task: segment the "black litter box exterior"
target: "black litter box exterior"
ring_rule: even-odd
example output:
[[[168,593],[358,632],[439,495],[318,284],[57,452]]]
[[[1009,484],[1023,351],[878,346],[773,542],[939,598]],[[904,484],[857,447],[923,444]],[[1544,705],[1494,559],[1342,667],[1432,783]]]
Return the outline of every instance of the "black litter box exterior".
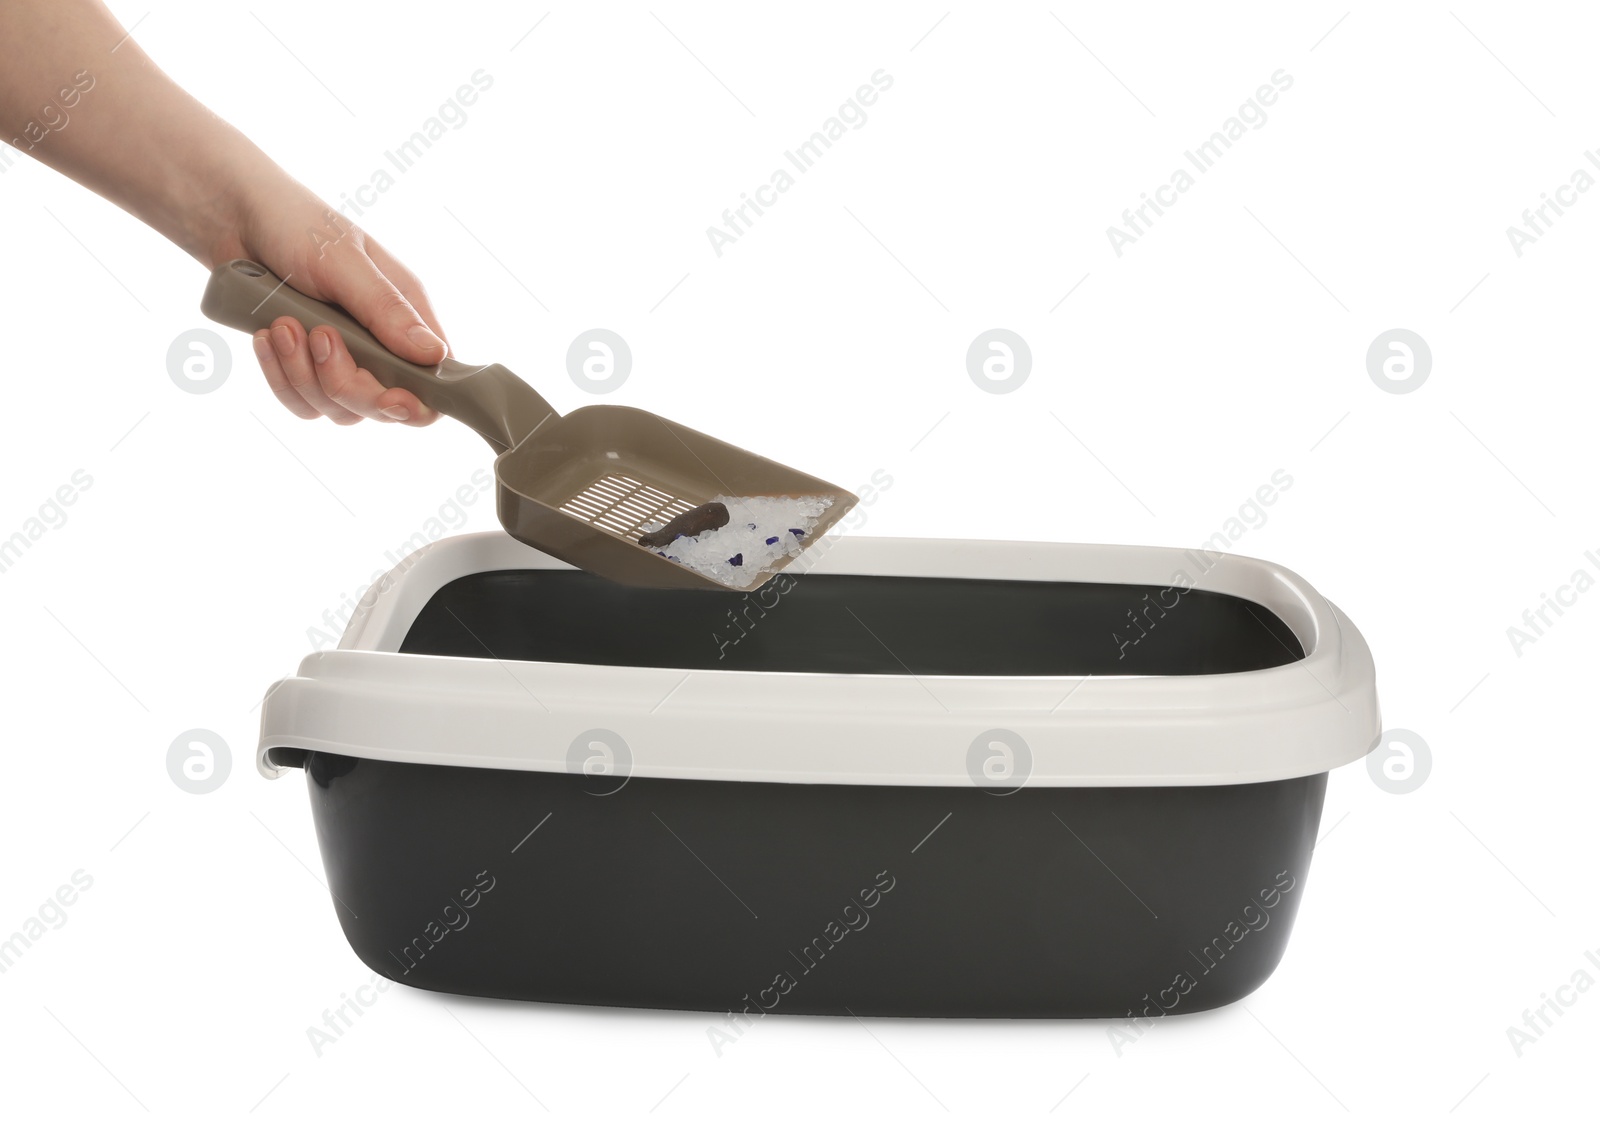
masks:
[[[973,788],[749,783],[633,778],[610,795],[594,795],[595,779],[577,775],[403,764],[311,753],[305,764],[319,841],[340,924],[361,960],[385,977],[435,991],[570,1003],[701,1010],[752,1018],[763,1012],[964,1017],[1152,1017],[1211,1009],[1248,995],[1270,975],[1282,956],[1305,886],[1328,774],[1234,786],[1026,789],[1002,796]]]

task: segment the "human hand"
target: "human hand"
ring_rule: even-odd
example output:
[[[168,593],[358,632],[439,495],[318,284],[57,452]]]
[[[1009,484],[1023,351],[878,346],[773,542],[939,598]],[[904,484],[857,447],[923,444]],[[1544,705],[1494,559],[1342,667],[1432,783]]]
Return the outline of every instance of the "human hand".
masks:
[[[260,261],[294,288],[314,298],[339,304],[394,353],[416,364],[435,365],[449,352],[421,282],[377,243],[282,170],[252,143],[172,82],[139,48],[101,0],[6,0],[0,4],[0,43],[10,47],[0,68],[0,128],[7,137],[59,88],[62,75],[76,75],[87,52],[94,50],[101,61],[81,72],[99,101],[116,106],[116,111],[79,114],[29,154],[91,188],[154,227],[209,268],[241,256]],[[439,416],[406,390],[386,389],[356,364],[337,332],[321,327],[310,333],[297,321],[286,316],[255,336],[255,351],[272,391],[290,411],[303,418],[327,417],[343,426],[367,418],[426,426]],[[109,55],[95,45],[115,43]]]
[[[422,283],[378,243],[286,175],[258,191],[242,206],[238,226],[212,254],[214,262],[243,256],[263,263],[292,287],[315,298],[340,305],[373,333],[384,346],[404,359],[431,367],[447,356],[447,345]],[[439,416],[407,390],[384,388],[368,370],[358,367],[337,331],[324,325],[309,331],[298,321],[286,316],[254,335],[254,350],[270,387],[282,404],[302,419],[325,417],[342,426],[368,419],[428,425]]]

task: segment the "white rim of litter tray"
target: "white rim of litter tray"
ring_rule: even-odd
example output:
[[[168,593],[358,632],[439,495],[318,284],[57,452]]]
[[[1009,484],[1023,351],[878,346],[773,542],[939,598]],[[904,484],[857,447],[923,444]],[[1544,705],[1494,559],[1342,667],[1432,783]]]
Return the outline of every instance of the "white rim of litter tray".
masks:
[[[995,730],[1021,737],[1032,763],[990,786],[1162,786],[1249,783],[1318,774],[1360,758],[1376,745],[1381,731],[1371,654],[1355,625],[1297,574],[1258,559],[1158,547],[827,536],[786,571],[907,576],[1097,582],[1168,587],[1176,582],[1247,599],[1274,612],[1298,637],[1306,658],[1279,667],[1239,673],[1148,677],[858,675],[627,667],[402,654],[396,651],[418,613],[437,590],[459,577],[493,570],[572,568],[497,531],[445,538],[410,555],[372,586],[335,649],[310,655],[264,699],[257,765],[267,778],[286,771],[268,757],[274,749],[318,750],[396,762],[555,772],[577,771],[594,753],[595,730],[618,737],[626,748],[611,768],[630,777],[919,786],[974,786],[969,760],[990,758]]]

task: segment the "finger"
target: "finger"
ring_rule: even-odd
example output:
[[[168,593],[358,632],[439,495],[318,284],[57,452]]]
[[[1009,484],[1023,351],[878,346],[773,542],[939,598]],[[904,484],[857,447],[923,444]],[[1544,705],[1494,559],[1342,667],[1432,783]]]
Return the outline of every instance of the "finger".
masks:
[[[384,274],[377,264],[364,253],[352,253],[343,260],[329,284],[330,296],[373,333],[386,348],[408,361],[424,365],[435,365],[447,355],[447,345],[433,330],[406,296]]]
[[[348,425],[359,421],[361,416],[332,401],[322,390],[309,349],[309,345],[303,326],[295,318],[284,316],[274,321],[269,331],[274,352],[290,387],[309,405],[337,424]]]
[[[253,341],[254,351],[270,389],[283,406],[300,418],[310,420],[321,416],[289,383],[276,354],[267,329],[254,334]]]
[[[408,390],[386,388],[367,370],[358,366],[338,332],[326,326],[320,326],[309,333],[308,346],[321,390],[333,402],[349,411],[374,420],[406,422],[415,425],[429,425],[438,416],[426,407]]]
[[[386,249],[369,238],[366,243],[368,253],[384,274],[401,292],[418,312],[433,331],[449,346],[449,341],[422,283],[405,265],[390,255]]]

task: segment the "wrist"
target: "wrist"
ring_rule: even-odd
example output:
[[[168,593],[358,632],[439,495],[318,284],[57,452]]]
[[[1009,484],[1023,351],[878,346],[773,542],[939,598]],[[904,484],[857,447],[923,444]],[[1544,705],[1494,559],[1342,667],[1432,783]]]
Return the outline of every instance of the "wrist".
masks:
[[[251,231],[260,218],[266,200],[283,191],[287,183],[295,187],[284,172],[246,141],[243,147],[249,151],[218,152],[201,167],[185,169],[181,174],[184,182],[172,193],[175,212],[168,237],[208,268],[234,258],[250,256]]]

